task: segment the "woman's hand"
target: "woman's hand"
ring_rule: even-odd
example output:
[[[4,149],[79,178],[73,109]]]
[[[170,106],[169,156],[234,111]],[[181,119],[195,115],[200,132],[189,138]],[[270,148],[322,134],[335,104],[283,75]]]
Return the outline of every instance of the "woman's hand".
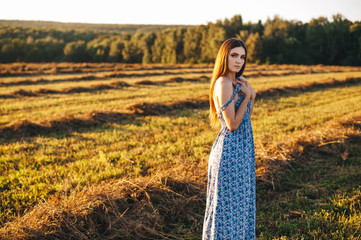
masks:
[[[256,93],[252,87],[251,86],[249,82],[245,80],[246,79],[242,76],[240,76],[240,79],[233,82],[233,85],[236,86],[238,85],[236,84],[241,84],[242,86],[241,93],[245,85],[247,88],[247,89],[249,92],[251,96],[250,97],[251,100],[254,100],[256,97]]]
[[[242,82],[238,83],[242,85],[242,89],[241,87],[240,91],[243,96],[251,98],[251,92],[249,88],[246,83]]]

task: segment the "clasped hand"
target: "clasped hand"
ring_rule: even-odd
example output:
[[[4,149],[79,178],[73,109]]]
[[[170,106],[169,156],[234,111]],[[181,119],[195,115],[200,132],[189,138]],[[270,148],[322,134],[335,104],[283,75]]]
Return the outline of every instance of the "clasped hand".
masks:
[[[233,82],[233,84],[236,88],[237,84],[241,84],[242,86],[241,90],[240,91],[242,95],[247,96],[245,95],[250,95],[250,99],[253,100],[255,99],[256,95],[255,91],[254,90],[251,86],[249,82],[245,80],[246,79],[242,76],[240,76],[240,79]]]

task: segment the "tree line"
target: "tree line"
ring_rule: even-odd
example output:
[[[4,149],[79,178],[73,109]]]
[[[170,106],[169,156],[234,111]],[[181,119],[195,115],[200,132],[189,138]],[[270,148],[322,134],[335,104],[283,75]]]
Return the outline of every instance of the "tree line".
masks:
[[[306,24],[296,20],[288,21],[277,16],[264,22],[252,23],[243,23],[241,15],[236,15],[229,19],[220,20],[203,25],[191,26],[173,26],[168,28],[151,31],[137,31],[133,33],[103,32],[92,30],[77,30],[0,25],[0,62],[50,62],[54,61],[87,62],[159,63],[169,64],[184,63],[212,63],[221,44],[226,38],[237,37],[245,42],[248,50],[248,62],[262,64],[314,64],[337,65],[361,65],[361,21],[352,22],[337,13],[330,22],[326,17],[315,18]]]
[[[168,28],[173,27],[177,27],[188,26],[186,25],[166,25],[144,24],[105,24],[83,23],[67,23],[51,21],[22,20],[0,20],[0,25],[13,26],[17,27],[21,26],[22,27],[26,27],[56,29],[83,31],[89,30],[92,31],[96,31],[104,33],[127,33],[132,34],[136,32],[150,32],[159,31]]]

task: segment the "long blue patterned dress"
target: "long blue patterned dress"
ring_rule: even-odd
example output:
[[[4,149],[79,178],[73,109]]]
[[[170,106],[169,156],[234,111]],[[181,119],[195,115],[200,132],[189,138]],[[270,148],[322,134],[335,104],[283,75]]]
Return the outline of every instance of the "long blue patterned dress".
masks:
[[[248,103],[243,119],[237,130],[233,131],[228,130],[222,112],[233,100],[237,93],[239,97],[235,103],[235,110],[236,112],[244,98],[240,93],[241,85],[238,84],[230,100],[217,111],[217,115],[222,125],[221,129],[215,141],[210,154],[208,166],[208,178],[206,208],[203,229],[203,239],[230,239],[234,240],[239,239],[255,239],[256,194],[255,183],[255,156],[253,135],[250,117],[251,102]]]

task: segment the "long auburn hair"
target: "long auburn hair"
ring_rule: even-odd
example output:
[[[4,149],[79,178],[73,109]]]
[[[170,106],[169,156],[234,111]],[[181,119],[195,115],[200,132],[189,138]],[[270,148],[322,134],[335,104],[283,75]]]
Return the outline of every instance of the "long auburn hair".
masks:
[[[216,59],[210,86],[210,93],[209,98],[210,108],[210,112],[209,116],[211,125],[215,127],[219,124],[219,120],[216,114],[216,110],[213,95],[216,81],[221,77],[228,74],[228,57],[229,53],[233,48],[238,47],[243,47],[245,50],[245,61],[240,71],[236,73],[236,78],[242,75],[246,65],[247,57],[247,49],[244,43],[240,40],[236,38],[230,38],[223,42],[218,52]]]

